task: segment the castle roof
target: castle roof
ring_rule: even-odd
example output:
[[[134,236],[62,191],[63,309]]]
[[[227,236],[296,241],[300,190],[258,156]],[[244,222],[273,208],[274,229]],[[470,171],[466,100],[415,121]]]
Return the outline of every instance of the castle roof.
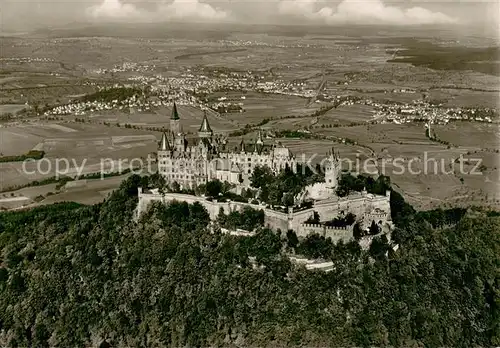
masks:
[[[259,145],[263,145],[262,134],[261,130],[259,130],[258,134],[258,138],[256,142]]]
[[[170,144],[169,144],[166,133],[164,132],[162,136],[162,138],[160,144],[160,150],[163,151],[167,151],[171,150]]]
[[[200,140],[199,138],[198,144],[201,145],[202,145],[209,148],[210,149],[212,148],[212,144],[210,140],[206,138],[201,138]]]
[[[212,133],[212,130],[209,124],[207,117],[206,111],[205,111],[203,120],[199,130],[199,132],[210,133]]]
[[[177,108],[176,103],[174,102],[171,116],[171,120],[178,120],[180,119]]]
[[[231,172],[234,173],[240,173],[242,172],[239,166],[235,163],[233,163],[231,167]]]

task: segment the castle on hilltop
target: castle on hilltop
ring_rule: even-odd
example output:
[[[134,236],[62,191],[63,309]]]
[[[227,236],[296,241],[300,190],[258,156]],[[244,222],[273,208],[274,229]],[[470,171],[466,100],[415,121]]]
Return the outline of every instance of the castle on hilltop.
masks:
[[[260,130],[257,139],[252,143],[245,143],[243,138],[239,145],[234,148],[229,147],[226,138],[220,135],[215,135],[205,113],[196,138],[189,139],[182,126],[176,104],[174,103],[170,120],[170,132],[162,135],[158,150],[158,171],[170,184],[177,181],[181,188],[190,189],[215,179],[239,186],[248,186],[250,177],[257,166],[268,166],[275,174],[288,167],[295,172],[297,165],[296,158],[289,149],[279,144],[265,144]],[[338,159],[332,154],[332,160],[331,165],[327,165],[325,174],[330,187],[336,187],[340,166],[335,164],[334,159]]]
[[[247,208],[262,210],[265,216],[264,222],[270,229],[283,231],[294,230],[301,238],[314,233],[330,238],[335,242],[352,240],[355,223],[365,230],[375,222],[383,233],[389,232],[392,228],[390,202],[390,190],[384,195],[369,194],[366,190],[351,193],[345,197],[338,197],[336,191],[341,171],[339,154],[332,150],[328,154],[324,166],[325,180],[305,187],[302,193],[294,198],[296,205],[285,209],[277,209],[262,202],[251,200],[244,202],[225,199],[219,201],[215,198],[208,199],[202,196],[170,192],[162,192],[158,189],[144,190],[139,187],[139,201],[136,213],[138,217],[154,202],[162,202],[183,201],[191,204],[197,202],[205,207],[212,220],[216,220],[219,213],[229,214],[235,211],[242,211]],[[181,126],[177,107],[174,102],[170,123],[170,132],[163,133],[158,150],[158,171],[169,185],[176,183],[183,189],[193,189],[210,181],[217,180],[233,184],[236,191],[250,187],[250,177],[257,166],[268,167],[275,174],[289,167],[295,173],[298,164],[295,157],[289,149],[279,144],[264,144],[261,131],[253,143],[246,143],[242,140],[239,146],[230,148],[226,139],[220,135],[215,135],[210,126],[205,112],[196,137],[190,139]],[[350,225],[334,227],[327,224],[331,219],[344,217],[349,213],[355,214],[356,222]],[[299,203],[306,201],[313,204],[305,206]],[[310,222],[315,215],[318,219]]]

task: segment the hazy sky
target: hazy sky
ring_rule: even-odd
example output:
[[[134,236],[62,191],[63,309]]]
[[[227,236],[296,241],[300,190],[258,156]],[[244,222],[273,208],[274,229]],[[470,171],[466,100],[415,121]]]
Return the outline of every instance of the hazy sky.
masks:
[[[305,24],[310,23],[330,25],[343,24],[375,24],[410,25],[453,24],[466,25],[490,23],[498,23],[500,9],[499,0],[486,1],[482,0],[476,1],[444,0],[439,1],[385,0],[204,0],[0,0],[1,19],[0,24],[2,30],[17,29],[30,29],[34,27],[49,25],[55,26],[75,21],[82,22],[110,22],[114,21],[137,22],[157,22],[173,20],[182,20],[196,22],[204,21],[248,23],[296,23]]]

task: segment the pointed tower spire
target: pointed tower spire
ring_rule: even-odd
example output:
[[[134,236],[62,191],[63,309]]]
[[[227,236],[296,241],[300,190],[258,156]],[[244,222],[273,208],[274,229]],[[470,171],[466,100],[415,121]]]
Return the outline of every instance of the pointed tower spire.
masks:
[[[213,132],[209,124],[206,111],[204,113],[204,117],[202,121],[202,123],[198,132],[200,138],[208,138],[212,136],[213,134]]]
[[[245,152],[245,145],[243,137],[242,138],[240,144],[240,152],[243,153]]]
[[[175,100],[174,102],[171,116],[171,120],[178,120],[180,119],[177,108]]]
[[[172,112],[170,120],[170,129],[172,133],[176,136],[181,132],[180,125],[180,119],[177,108],[176,103],[174,102],[172,110]]]
[[[263,142],[262,136],[262,132],[259,128],[257,143],[256,141],[257,145],[261,145],[265,144]]]
[[[164,132],[161,139],[160,146],[160,151],[169,151],[170,149],[170,145],[168,141],[166,133]]]

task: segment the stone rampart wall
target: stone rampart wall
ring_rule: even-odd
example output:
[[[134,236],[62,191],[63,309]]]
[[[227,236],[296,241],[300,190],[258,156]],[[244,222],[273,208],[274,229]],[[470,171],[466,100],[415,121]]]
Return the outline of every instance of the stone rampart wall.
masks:
[[[280,229],[283,233],[290,229],[294,230],[299,237],[304,237],[313,233],[317,233],[328,238],[329,236],[335,242],[342,240],[347,241],[353,237],[353,226],[345,228],[328,227],[322,225],[306,224],[304,223],[315,211],[319,213],[322,221],[330,220],[338,216],[342,210],[346,215],[349,211],[359,217],[367,216],[371,210],[378,208],[388,212],[385,217],[385,220],[390,218],[390,212],[389,197],[368,195],[362,195],[354,197],[328,201],[328,200],[316,202],[313,208],[301,211],[285,213],[266,208],[260,205],[232,201],[226,202],[209,201],[201,197],[191,195],[172,193],[165,193],[164,195],[151,193],[144,193],[139,188],[139,202],[137,210],[138,216],[144,212],[152,202],[158,201],[165,203],[174,201],[185,202],[192,204],[198,201],[207,210],[212,220],[215,220],[221,209],[221,207],[226,215],[234,211],[242,211],[246,206],[258,210],[263,210],[265,214],[265,218],[264,222],[266,226],[274,230]],[[379,217],[384,217],[383,215],[376,215]]]
[[[353,238],[353,226],[355,225],[344,227],[332,227],[323,225],[315,224],[300,224],[297,230],[297,236],[305,237],[311,234],[318,234],[326,238],[331,238],[334,243],[342,240],[346,242]]]

